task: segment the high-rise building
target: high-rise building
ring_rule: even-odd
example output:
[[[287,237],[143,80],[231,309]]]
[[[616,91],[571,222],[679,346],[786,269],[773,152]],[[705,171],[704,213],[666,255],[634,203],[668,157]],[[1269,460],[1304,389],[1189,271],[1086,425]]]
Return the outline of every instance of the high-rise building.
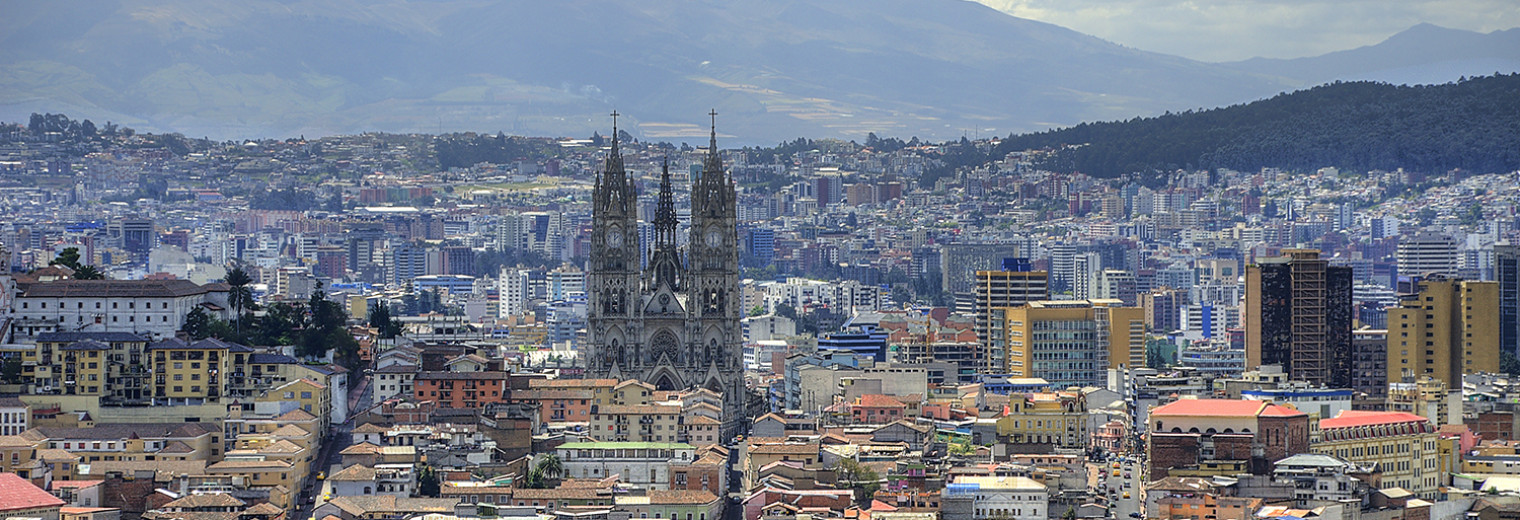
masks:
[[[749,230],[747,247],[755,267],[767,267],[774,261],[775,253],[775,230],[768,228],[760,227]]]
[[[1387,377],[1389,383],[1414,382],[1421,375],[1443,380],[1449,388],[1461,387],[1463,374],[1495,370],[1499,365],[1499,284],[1495,282],[1468,281],[1443,277],[1432,277],[1419,282],[1417,293],[1403,296],[1398,306],[1388,309]]]
[[[1121,366],[1143,366],[1145,354],[1145,327],[1142,309],[1135,307],[1123,307],[1118,300],[1064,300],[1060,301],[1038,301],[1005,310],[1003,330],[1006,335],[1006,366],[1000,371],[1014,377],[1042,377],[1055,388],[1074,386],[1103,386],[1107,369]]]
[[[1351,389],[1355,392],[1353,398],[1353,409],[1380,409],[1383,405],[1388,393],[1387,375],[1388,361],[1387,351],[1388,331],[1381,329],[1364,329],[1353,331],[1353,372]]]
[[[1148,292],[1141,297],[1141,306],[1144,310],[1144,317],[1148,329],[1161,332],[1168,332],[1181,329],[1182,308],[1188,303],[1186,292],[1170,288],[1163,288]]]
[[[722,396],[722,432],[725,437],[733,435],[745,421],[746,391],[743,375],[743,331],[739,320],[743,314],[738,283],[739,266],[736,193],[732,177],[725,171],[717,146],[715,127],[700,176],[692,185],[690,240],[683,253],[677,238],[678,221],[668,164],[662,174],[653,224],[655,231],[647,268],[641,269],[637,235],[637,194],[632,177],[626,172],[616,136],[595,186],[592,199],[593,226],[587,276],[587,373],[594,378],[639,379],[663,391],[702,387]]]
[[[1026,256],[1020,254],[1021,248],[1015,244],[948,244],[942,247],[940,263],[942,280],[942,290],[955,298],[955,311],[966,312],[974,305],[973,287],[976,281],[975,272],[982,270],[996,269],[1004,258]]]
[[[1129,271],[1114,269],[1104,269],[1098,274],[1093,294],[1088,297],[1092,299],[1115,299],[1123,301],[1126,306],[1134,306],[1138,304],[1137,297],[1137,280],[1135,274]]]
[[[1403,237],[1399,240],[1395,255],[1398,266],[1398,272],[1401,277],[1422,277],[1431,274],[1437,274],[1456,277],[1458,268],[1458,243],[1456,239],[1448,235],[1432,233],[1420,233],[1415,235]]]
[[[1248,369],[1265,364],[1281,365],[1291,378],[1315,384],[1342,388],[1350,386],[1352,370],[1352,268],[1329,266],[1327,260],[1320,258],[1318,250],[1286,249],[1281,257],[1259,259],[1257,264],[1248,266],[1246,272],[1245,332]]]
[[[1049,300],[1048,271],[1033,271],[1027,258],[1005,258],[1002,263],[1001,270],[976,271],[977,283],[974,290],[975,298],[974,313],[976,317],[975,328],[978,340],[981,344],[979,364],[982,368],[996,372],[1006,365],[1005,335],[1001,330],[1005,309],[1021,306],[1032,301]]]
[[[119,228],[119,236],[124,250],[140,255],[145,255],[155,247],[158,236],[154,229],[154,221],[147,219],[122,219],[117,224]]]
[[[526,270],[503,267],[497,280],[498,302],[498,317],[505,318],[518,315],[525,311],[529,288],[529,272]]]
[[[1500,349],[1520,356],[1520,245],[1503,242],[1495,245],[1494,278],[1498,285],[1499,333]]]
[[[1095,252],[1077,253],[1072,258],[1072,266],[1069,278],[1071,284],[1072,294],[1075,299],[1087,299],[1096,297],[1098,280],[1103,267],[1101,255]]]

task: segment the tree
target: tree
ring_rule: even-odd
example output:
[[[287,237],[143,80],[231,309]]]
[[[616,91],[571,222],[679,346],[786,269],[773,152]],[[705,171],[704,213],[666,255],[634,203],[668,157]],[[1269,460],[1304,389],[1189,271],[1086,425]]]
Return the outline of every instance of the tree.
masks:
[[[1500,350],[1500,371],[1511,376],[1520,376],[1520,359],[1512,352],[1508,350]]]
[[[438,497],[441,490],[440,480],[435,471],[431,466],[423,465],[418,474],[418,494],[424,497]]]
[[[1163,350],[1169,345],[1164,340],[1152,340],[1147,342],[1146,347],[1146,365],[1148,368],[1161,369],[1168,367],[1172,362]]]
[[[839,462],[836,468],[836,474],[840,480],[847,483],[855,492],[855,498],[859,504],[869,504],[875,493],[880,488],[879,476],[875,471],[853,459],[843,458]]]
[[[184,325],[181,330],[187,334],[192,340],[198,340],[205,339],[211,335],[211,324],[212,318],[202,307],[197,307],[187,314]]]
[[[535,470],[539,472],[546,480],[551,480],[560,478],[563,474],[564,468],[561,460],[553,453],[548,453],[541,457],[535,466]]]
[[[65,249],[53,260],[49,262],[49,265],[60,265],[68,268],[74,271],[78,271],[82,265],[79,263],[80,255],[78,248],[74,247],[70,247]]]
[[[391,316],[389,305],[379,302],[377,302],[370,307],[368,322],[370,327],[376,329],[377,333],[381,339],[391,339],[400,335],[401,329],[401,324],[399,320]]]
[[[105,279],[105,275],[92,265],[83,265],[76,269],[72,277],[77,280],[101,280]]]
[[[0,379],[9,384],[21,383],[21,375],[23,367],[21,360],[17,358],[5,359],[3,365],[0,365]]]
[[[796,321],[798,317],[795,308],[786,303],[781,303],[776,306],[775,314],[779,316],[787,318]]]
[[[248,273],[242,269],[241,265],[236,265],[227,273],[226,282],[230,287],[228,298],[229,304],[234,310],[236,325],[235,329],[240,333],[245,310],[254,312],[258,308],[249,285],[253,282]]]

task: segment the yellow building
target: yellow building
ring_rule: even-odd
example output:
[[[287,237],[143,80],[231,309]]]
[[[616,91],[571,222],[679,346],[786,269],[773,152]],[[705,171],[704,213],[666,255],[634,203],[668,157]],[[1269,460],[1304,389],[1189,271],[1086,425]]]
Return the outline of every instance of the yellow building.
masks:
[[[1331,455],[1364,467],[1375,465],[1381,472],[1381,486],[1385,488],[1396,487],[1403,488],[1423,499],[1430,500],[1439,498],[1441,486],[1445,485],[1447,475],[1444,469],[1453,464],[1441,460],[1442,452],[1436,427],[1425,417],[1403,412],[1353,411],[1342,411],[1337,417],[1320,420],[1321,441],[1309,447],[1312,453]]]
[[[32,395],[47,394],[95,396],[109,404],[144,404],[152,396],[148,384],[151,367],[146,353],[148,340],[141,336],[126,332],[48,332],[37,335],[35,348],[22,352],[22,379],[29,387]]]
[[[318,418],[319,431],[326,431],[331,424],[330,420],[331,400],[326,386],[309,379],[300,379],[287,382],[260,395],[256,400],[260,402],[276,401],[281,402],[295,402],[298,409],[314,415]]]
[[[1437,276],[1420,282],[1418,293],[1403,297],[1398,307],[1388,309],[1387,377],[1390,383],[1409,382],[1420,376],[1428,376],[1442,380],[1450,388],[1460,388],[1463,374],[1496,370],[1499,365],[1499,284],[1495,282],[1468,281]]]
[[[214,339],[207,339],[189,342],[175,337],[151,344],[148,348],[152,358],[153,374],[153,398],[155,404],[199,404],[219,401],[228,394],[230,378],[239,378],[248,371],[247,363],[253,352],[251,348]]]
[[[305,474],[296,474],[289,462],[274,460],[225,460],[206,467],[205,474],[213,476],[223,475],[235,477],[242,477],[246,486],[252,488],[271,488],[282,485],[285,489],[295,489],[300,483],[300,479],[305,477]],[[288,504],[275,504],[281,507],[288,507]]]
[[[20,436],[0,436],[0,472],[16,474],[36,484],[42,481],[43,474],[47,473],[38,456],[38,443]]]
[[[37,427],[22,433],[21,437],[36,443],[41,448],[60,450],[79,456],[84,463],[101,462],[138,462],[162,460],[221,460],[223,453],[223,433],[219,424],[194,422],[190,423],[126,423],[100,424],[88,427]]]
[[[987,354],[978,360],[980,365],[995,371],[1002,370],[1007,366],[1006,353],[1006,335],[1002,330],[1006,309],[1018,307],[1033,301],[1044,301],[1049,299],[1048,272],[1030,270],[1026,267],[1007,267],[1015,270],[975,271],[976,283],[974,293],[976,302],[975,331],[982,344],[981,351]]]
[[[998,437],[1016,444],[1051,444],[1064,448],[1085,448],[1088,436],[1085,419],[1087,414],[1085,395],[1078,391],[1064,391],[1055,393],[1016,394],[1010,396],[1009,413],[996,421]]]
[[[1409,383],[1392,383],[1388,385],[1385,410],[1405,412],[1425,417],[1433,422],[1437,427],[1452,424],[1462,424],[1463,407],[1461,390],[1450,390],[1443,380],[1420,375],[1416,381]]]
[[[1112,299],[1062,301],[1038,301],[1006,310],[1003,328],[1007,337],[1006,365],[1001,370],[1014,377],[1041,377],[1057,388],[1101,384],[1106,369],[1127,366],[1144,366],[1146,332],[1143,311],[1140,307],[1125,307],[1120,300]]]

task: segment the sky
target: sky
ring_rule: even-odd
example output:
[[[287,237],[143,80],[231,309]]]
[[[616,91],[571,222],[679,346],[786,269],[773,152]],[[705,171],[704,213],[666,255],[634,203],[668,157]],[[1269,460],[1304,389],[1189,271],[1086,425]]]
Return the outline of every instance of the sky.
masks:
[[[1485,33],[1520,26],[1520,0],[1080,0],[974,0],[1016,16],[1055,24],[1129,47],[1210,62],[1243,60],[1254,57],[1296,58],[1375,44],[1420,22]]]

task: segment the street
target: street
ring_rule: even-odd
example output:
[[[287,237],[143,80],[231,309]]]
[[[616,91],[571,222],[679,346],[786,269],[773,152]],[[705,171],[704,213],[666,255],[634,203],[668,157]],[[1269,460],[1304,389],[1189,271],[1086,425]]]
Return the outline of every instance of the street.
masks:
[[[1098,493],[1108,497],[1113,517],[1119,519],[1135,518],[1132,514],[1141,513],[1144,506],[1142,492],[1144,480],[1141,474],[1143,465],[1138,459],[1131,457],[1128,462],[1110,461],[1096,465],[1100,472],[1095,480],[1100,482]],[[1118,462],[1119,468],[1113,467]],[[1127,492],[1129,497],[1125,498]]]
[[[311,467],[311,471],[296,498],[297,506],[291,516],[291,520],[309,520],[325,482],[316,479],[316,473],[321,472],[330,475],[337,471],[341,462],[341,451],[352,444],[353,417],[360,411],[368,408],[370,396],[369,376],[365,375],[353,386],[349,396],[344,397],[349,401],[349,420],[340,424],[334,424],[328,433]]]

